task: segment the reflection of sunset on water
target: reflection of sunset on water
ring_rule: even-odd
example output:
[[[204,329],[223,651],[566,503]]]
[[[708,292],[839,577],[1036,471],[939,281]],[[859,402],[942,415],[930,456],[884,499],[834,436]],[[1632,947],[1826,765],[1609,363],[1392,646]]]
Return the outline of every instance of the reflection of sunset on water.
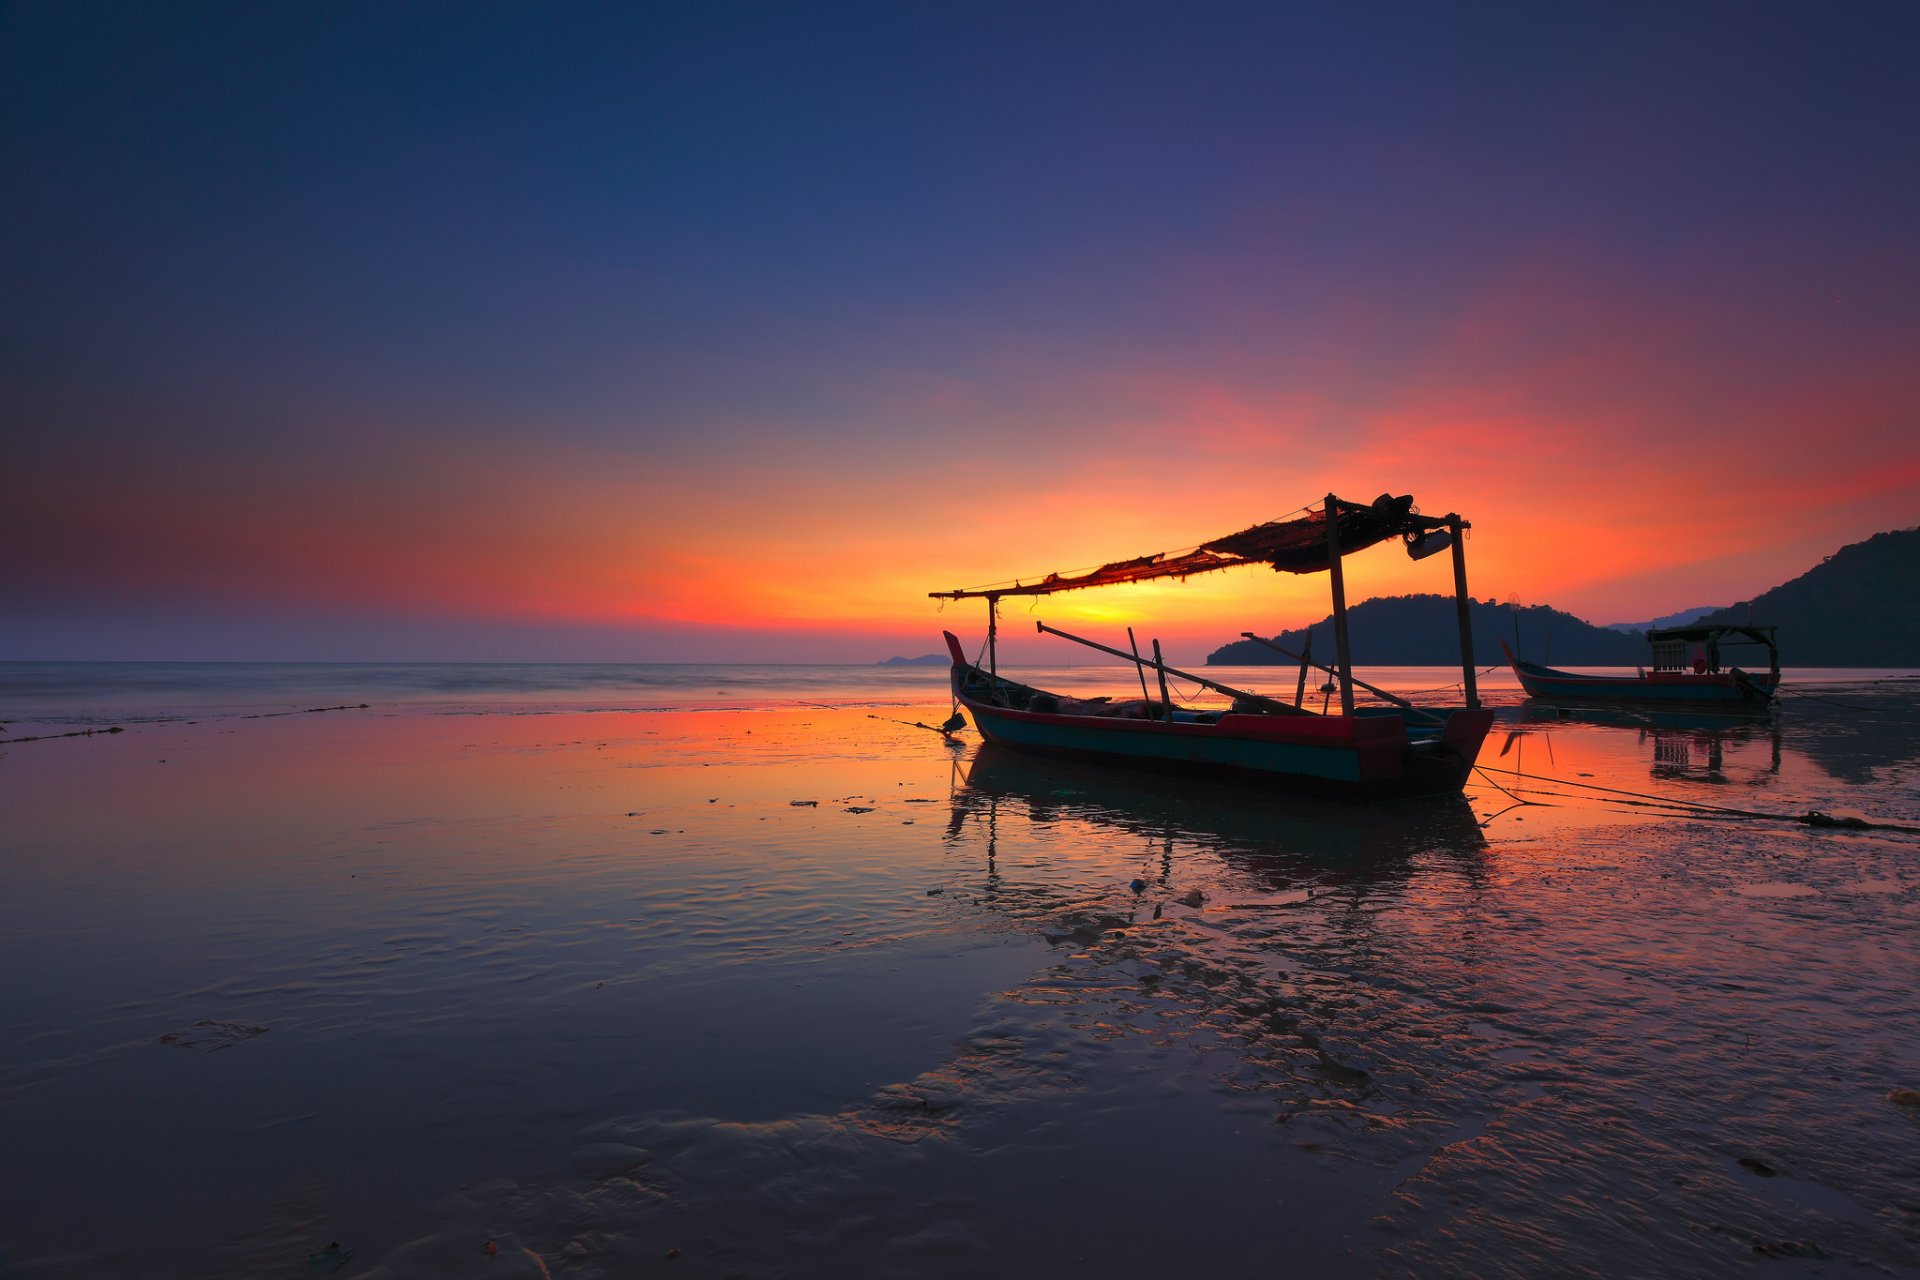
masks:
[[[504,696],[268,715],[215,706],[108,735],[1,747],[15,920],[0,961],[37,974],[4,1005],[14,1050],[0,1064],[0,1120],[41,1175],[21,1190],[27,1258],[93,1239],[75,1275],[111,1274],[133,1246],[96,1230],[99,1204],[113,1202],[141,1243],[192,1265],[243,1225],[353,1239],[382,1275],[463,1275],[469,1239],[512,1236],[552,1259],[578,1238],[622,1268],[699,1239],[735,1271],[795,1255],[840,1270],[881,1248],[928,1266],[942,1253],[910,1225],[944,1214],[977,1262],[1174,1266],[1198,1228],[1250,1266],[1280,1246],[1328,1265],[1450,1270],[1476,1258],[1518,1259],[1522,1269],[1711,1267],[1718,1231],[1776,1236],[1775,1210],[1728,1161],[1747,1152],[1868,1208],[1890,1202],[1908,1138],[1879,1112],[1915,1057],[1898,977],[1870,957],[1906,945],[1920,888],[1898,869],[1910,835],[1809,829],[1792,818],[1814,808],[1915,824],[1913,706],[1872,685],[1844,686],[1754,724],[1677,726],[1541,715],[1493,677],[1501,717],[1465,798],[1368,806],[1332,804],[1008,754],[933,731],[950,705],[904,675],[738,674],[700,667],[648,692],[707,705],[636,713],[547,706],[525,672],[481,672]],[[1106,1178],[1152,1180],[1172,1150],[1204,1170],[1174,1229],[1101,1230]],[[1676,1179],[1694,1188],[1624,1242],[1577,1206]],[[1890,1262],[1907,1255],[1895,1235],[1814,1214],[1795,1237]],[[190,1193],[164,1213],[140,1189],[163,1177]],[[84,1153],[127,1132],[142,1136],[106,1169]],[[1062,685],[1112,686],[1111,668],[1050,672]],[[1433,670],[1386,669],[1381,685],[1412,692]],[[855,1223],[836,1241],[816,1237],[821,1213]],[[1867,754],[1880,768],[1867,784],[1837,780]],[[1275,1222],[1275,1196],[1309,1215]],[[1103,1179],[1068,1176],[1097,1155]]]

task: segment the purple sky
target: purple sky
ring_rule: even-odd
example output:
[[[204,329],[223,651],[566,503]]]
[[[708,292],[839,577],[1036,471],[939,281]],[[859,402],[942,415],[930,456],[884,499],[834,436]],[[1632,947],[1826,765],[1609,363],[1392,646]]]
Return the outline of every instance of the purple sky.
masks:
[[[0,497],[0,658],[867,659],[936,649],[941,616],[924,592],[1188,546],[1318,499],[1393,491],[1474,521],[1473,590],[1616,622],[1751,597],[1876,531],[1920,524],[1920,83],[1915,5],[865,5],[83,4],[23,1],[0,11],[0,417],[7,429]],[[1186,659],[1234,636],[1321,617],[1325,586],[1265,577],[1188,593],[1065,602],[1059,621],[1140,615]],[[1357,596],[1448,584],[1359,566]]]

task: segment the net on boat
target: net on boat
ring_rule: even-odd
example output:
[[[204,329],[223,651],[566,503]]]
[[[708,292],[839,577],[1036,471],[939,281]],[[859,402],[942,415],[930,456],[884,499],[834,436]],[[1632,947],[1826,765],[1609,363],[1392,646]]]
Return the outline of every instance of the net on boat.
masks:
[[[1109,563],[1084,573],[1050,573],[1037,580],[928,593],[933,598],[952,599],[1051,594],[1055,592],[1166,578],[1178,578],[1246,565],[1265,564],[1278,571],[1299,574],[1323,572],[1330,568],[1329,511],[1337,521],[1338,548],[1343,557],[1399,535],[1412,547],[1417,539],[1449,527],[1451,520],[1426,518],[1414,512],[1412,497],[1383,494],[1371,504],[1352,503],[1330,496],[1322,505],[1294,518],[1265,522],[1177,553],[1157,553]]]

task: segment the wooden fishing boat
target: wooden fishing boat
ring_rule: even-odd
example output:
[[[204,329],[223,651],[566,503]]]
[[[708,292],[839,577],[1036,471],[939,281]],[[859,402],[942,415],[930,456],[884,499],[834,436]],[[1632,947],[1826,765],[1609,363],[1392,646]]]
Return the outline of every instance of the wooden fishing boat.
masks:
[[[1254,783],[1276,789],[1362,799],[1461,790],[1494,717],[1479,704],[1471,655],[1463,544],[1468,524],[1455,514],[1436,520],[1417,514],[1409,497],[1383,496],[1371,504],[1349,503],[1329,494],[1322,504],[1288,519],[1267,522],[1183,552],[1136,557],[1076,575],[1048,574],[1037,581],[930,593],[934,599],[986,599],[989,617],[983,659],[969,660],[953,632],[944,633],[950,656],[953,697],[988,742],[1024,751]],[[1337,658],[1331,667],[1281,649],[1302,664],[1292,703],[1233,687],[1168,666],[1154,640],[1150,659],[1036,623],[1039,630],[1136,663],[1143,695],[1140,699],[1075,699],[1004,678],[997,671],[997,610],[1001,598],[1179,577],[1255,563],[1294,573],[1330,573]],[[1424,709],[1355,678],[1351,670],[1342,557],[1397,537],[1416,560],[1452,547],[1465,706]],[[1320,714],[1303,705],[1308,668],[1330,673],[1341,692],[1340,714]],[[1168,693],[1168,676],[1200,685],[1232,699],[1225,709],[1178,707]],[[1356,707],[1355,688],[1374,694],[1384,705]],[[1146,688],[1149,670],[1159,678],[1159,699]]]
[[[1659,707],[1726,713],[1751,713],[1768,709],[1781,678],[1774,626],[1698,625],[1648,631],[1652,662],[1632,676],[1568,672],[1521,659],[1502,641],[1502,647],[1520,684],[1532,700],[1558,705]],[[1764,650],[1769,670],[1749,672],[1735,665],[1723,665],[1722,647],[1757,647]]]

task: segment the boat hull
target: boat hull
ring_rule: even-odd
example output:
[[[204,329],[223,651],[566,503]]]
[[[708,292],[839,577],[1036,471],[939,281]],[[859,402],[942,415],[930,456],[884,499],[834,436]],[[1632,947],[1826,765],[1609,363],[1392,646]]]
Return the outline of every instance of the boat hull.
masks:
[[[1461,791],[1494,717],[1490,709],[1461,709],[1438,713],[1443,723],[1410,731],[1407,717],[1392,709],[1349,716],[1223,714],[1207,722],[1125,719],[1030,710],[992,704],[963,691],[972,668],[954,668],[955,695],[987,742],[1013,750],[1133,768],[1253,784],[1275,790],[1361,800]]]
[[[1529,698],[1548,703],[1587,706],[1626,706],[1734,712],[1765,711],[1773,697],[1778,678],[1768,673],[1722,672],[1718,673],[1654,672],[1639,676],[1611,677],[1571,673],[1516,660],[1512,669]]]

